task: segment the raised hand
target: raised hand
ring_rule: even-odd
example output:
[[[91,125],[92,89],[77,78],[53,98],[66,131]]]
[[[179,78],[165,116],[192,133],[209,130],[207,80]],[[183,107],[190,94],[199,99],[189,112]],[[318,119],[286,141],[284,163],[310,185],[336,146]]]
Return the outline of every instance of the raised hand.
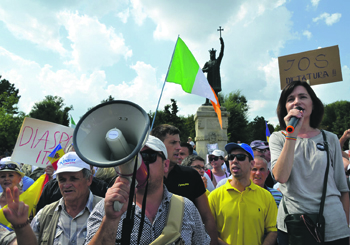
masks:
[[[3,212],[7,220],[13,225],[20,225],[26,223],[28,219],[28,214],[29,206],[24,203],[25,202],[19,201],[19,189],[15,186],[13,189],[13,196],[10,189],[6,187],[6,198],[8,207],[7,208],[3,208]]]

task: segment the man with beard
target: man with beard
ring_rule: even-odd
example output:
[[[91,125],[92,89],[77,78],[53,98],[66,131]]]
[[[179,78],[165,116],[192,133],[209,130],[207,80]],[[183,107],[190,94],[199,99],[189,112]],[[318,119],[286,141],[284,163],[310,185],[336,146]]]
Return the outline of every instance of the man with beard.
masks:
[[[163,232],[167,226],[167,219],[174,196],[169,192],[163,183],[164,174],[169,170],[169,163],[167,151],[165,146],[157,137],[149,136],[145,146],[140,153],[145,164],[149,165],[149,174],[147,196],[145,210],[145,217],[144,221],[140,220],[143,199],[145,192],[145,187],[136,188],[134,224],[131,234],[130,244],[148,244],[161,237],[167,235]],[[123,221],[126,217],[126,213],[129,196],[130,184],[128,180],[124,178],[118,177],[112,187],[108,189],[105,199],[98,204],[88,219],[88,231],[85,244],[102,245],[115,244],[116,240],[120,240],[122,236],[122,231]],[[182,241],[186,244],[209,244],[210,238],[206,233],[197,209],[191,201],[183,197],[184,204],[182,224],[180,233]],[[114,211],[113,204],[116,200],[123,204],[120,211]],[[138,232],[142,232],[139,243],[138,242]],[[140,223],[143,222],[143,229],[139,231]],[[168,244],[158,241],[158,244]]]
[[[179,129],[171,125],[163,124],[152,129],[150,134],[156,137],[162,141],[166,147],[170,162],[169,171],[165,173],[164,183],[168,190],[173,193],[190,199],[196,206],[200,214],[206,229],[211,239],[211,244],[217,244],[217,234],[213,216],[210,211],[205,187],[201,177],[196,170],[186,167],[177,164],[179,152],[181,148],[180,143],[180,133]]]

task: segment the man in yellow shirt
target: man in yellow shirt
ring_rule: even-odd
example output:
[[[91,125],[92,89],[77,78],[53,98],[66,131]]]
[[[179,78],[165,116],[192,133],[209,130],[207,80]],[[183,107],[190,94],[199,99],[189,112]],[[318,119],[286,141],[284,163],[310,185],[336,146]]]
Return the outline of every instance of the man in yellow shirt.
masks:
[[[214,190],[209,196],[209,204],[216,223],[220,244],[245,245],[261,245],[272,245],[276,244],[277,234],[276,222],[277,218],[277,207],[273,197],[268,191],[254,184],[250,179],[250,175],[251,169],[254,163],[254,155],[250,146],[244,143],[238,144],[234,143],[230,143],[225,146],[225,150],[229,153],[228,157],[230,168],[233,178],[228,180],[223,186]],[[266,236],[263,235],[266,231]]]

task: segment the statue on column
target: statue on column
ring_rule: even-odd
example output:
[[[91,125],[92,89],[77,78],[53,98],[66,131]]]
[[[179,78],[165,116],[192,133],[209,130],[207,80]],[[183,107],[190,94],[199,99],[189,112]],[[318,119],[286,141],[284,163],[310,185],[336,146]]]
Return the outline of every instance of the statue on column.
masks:
[[[213,89],[215,91],[216,95],[222,90],[221,86],[220,67],[221,61],[223,57],[224,49],[224,42],[222,37],[221,36],[221,31],[223,31],[220,26],[218,30],[219,32],[220,30],[220,36],[219,41],[220,39],[221,47],[220,52],[218,58],[216,58],[216,51],[213,47],[210,51],[209,49],[210,57],[210,61],[206,62],[202,70],[205,73],[207,73],[207,79],[210,85]],[[211,104],[207,98],[206,101],[204,105],[211,105]]]

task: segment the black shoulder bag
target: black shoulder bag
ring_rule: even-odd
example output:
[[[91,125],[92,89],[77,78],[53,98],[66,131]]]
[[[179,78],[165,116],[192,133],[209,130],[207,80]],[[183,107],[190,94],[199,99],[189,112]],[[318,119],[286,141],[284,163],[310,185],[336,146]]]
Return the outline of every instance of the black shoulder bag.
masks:
[[[318,245],[324,243],[325,227],[325,220],[323,214],[326,193],[329,168],[329,151],[326,136],[323,130],[321,130],[323,136],[324,142],[324,147],[327,153],[327,165],[324,179],[324,183],[319,213],[305,214],[289,214],[285,203],[285,197],[283,201],[283,206],[284,210],[287,215],[284,220],[284,221],[287,226],[289,245],[312,245],[316,244]]]

